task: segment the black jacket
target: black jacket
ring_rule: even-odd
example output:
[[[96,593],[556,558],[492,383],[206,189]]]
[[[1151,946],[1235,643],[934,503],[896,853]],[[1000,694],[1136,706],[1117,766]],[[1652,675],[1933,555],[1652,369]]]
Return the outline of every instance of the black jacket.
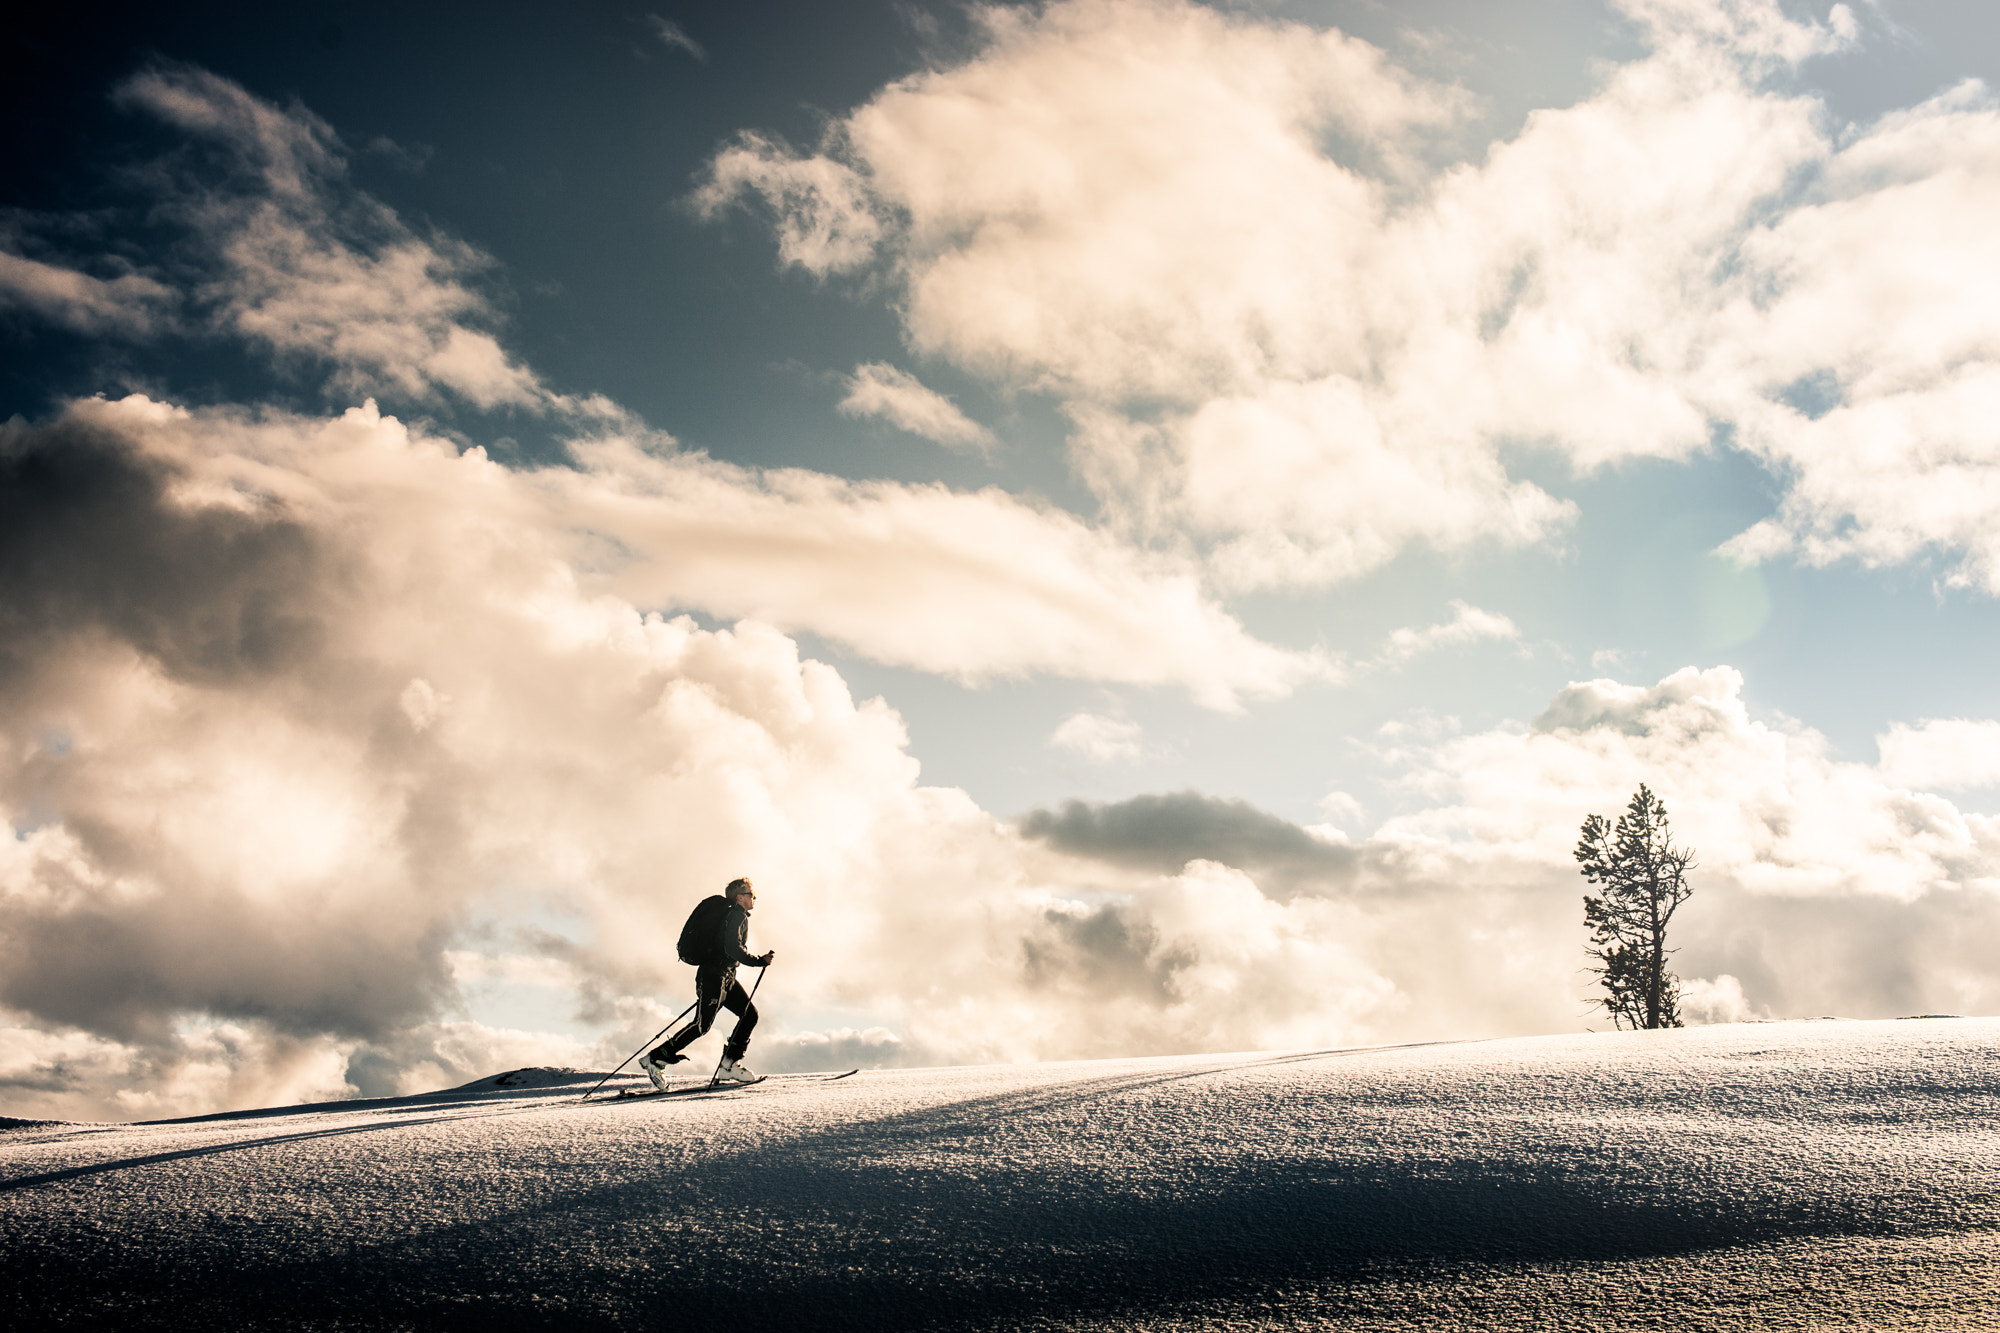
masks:
[[[721,917],[713,955],[719,965],[728,966],[742,965],[759,966],[762,960],[746,950],[748,915],[741,906],[732,901]]]

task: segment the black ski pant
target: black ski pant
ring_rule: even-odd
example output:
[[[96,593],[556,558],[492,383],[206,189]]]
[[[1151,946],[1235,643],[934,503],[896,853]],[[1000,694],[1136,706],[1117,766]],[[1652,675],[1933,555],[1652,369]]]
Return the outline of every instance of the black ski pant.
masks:
[[[653,1052],[653,1059],[662,1060],[691,1044],[708,1031],[723,1007],[737,1015],[738,1019],[725,1047],[724,1055],[731,1060],[742,1060],[759,1017],[748,995],[736,980],[734,965],[703,964],[698,967],[696,978],[697,1000],[694,1016],[686,1026]]]

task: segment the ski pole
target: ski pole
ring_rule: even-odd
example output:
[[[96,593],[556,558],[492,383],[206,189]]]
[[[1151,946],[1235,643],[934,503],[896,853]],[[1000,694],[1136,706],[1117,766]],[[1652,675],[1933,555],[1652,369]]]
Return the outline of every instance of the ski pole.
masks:
[[[694,1009],[696,1005],[692,1004],[639,1048],[626,1058],[579,1100],[587,1100],[607,1082],[620,1071],[634,1058],[645,1050]]]
[[[754,1003],[754,998],[764,976],[768,974],[769,963],[760,969],[760,974],[746,1000],[745,1012],[747,1013]],[[713,1088],[716,1084],[722,1060],[727,1058],[725,1045],[724,1055],[719,1057],[717,1066],[711,1077],[708,1087]]]

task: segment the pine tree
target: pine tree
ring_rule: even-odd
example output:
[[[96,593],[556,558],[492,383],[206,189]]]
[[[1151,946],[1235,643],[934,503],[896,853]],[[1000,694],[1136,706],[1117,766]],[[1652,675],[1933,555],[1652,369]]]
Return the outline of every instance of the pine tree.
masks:
[[[1584,895],[1585,923],[1593,932],[1587,950],[1607,995],[1600,1002],[1618,1026],[1636,1028],[1682,1027],[1678,1009],[1679,980],[1667,969],[1666,932],[1675,910],[1692,895],[1685,876],[1695,864],[1694,851],[1671,844],[1665,806],[1643,783],[1614,826],[1593,813],[1585,819],[1575,854],[1585,880],[1601,888],[1602,896]]]

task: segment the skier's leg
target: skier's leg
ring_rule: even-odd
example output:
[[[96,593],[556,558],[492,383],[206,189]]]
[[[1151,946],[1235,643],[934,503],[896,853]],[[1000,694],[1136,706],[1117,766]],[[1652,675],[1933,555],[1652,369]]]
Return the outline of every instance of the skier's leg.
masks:
[[[696,977],[697,1001],[694,1014],[687,1025],[651,1054],[651,1059],[663,1063],[673,1063],[679,1051],[705,1034],[714,1023],[725,997],[725,980],[729,975],[722,969],[704,965],[698,968]]]
[[[727,1060],[741,1061],[746,1053],[751,1036],[758,1020],[758,1015],[748,995],[737,981],[732,981],[722,1004],[739,1017],[723,1052]]]

